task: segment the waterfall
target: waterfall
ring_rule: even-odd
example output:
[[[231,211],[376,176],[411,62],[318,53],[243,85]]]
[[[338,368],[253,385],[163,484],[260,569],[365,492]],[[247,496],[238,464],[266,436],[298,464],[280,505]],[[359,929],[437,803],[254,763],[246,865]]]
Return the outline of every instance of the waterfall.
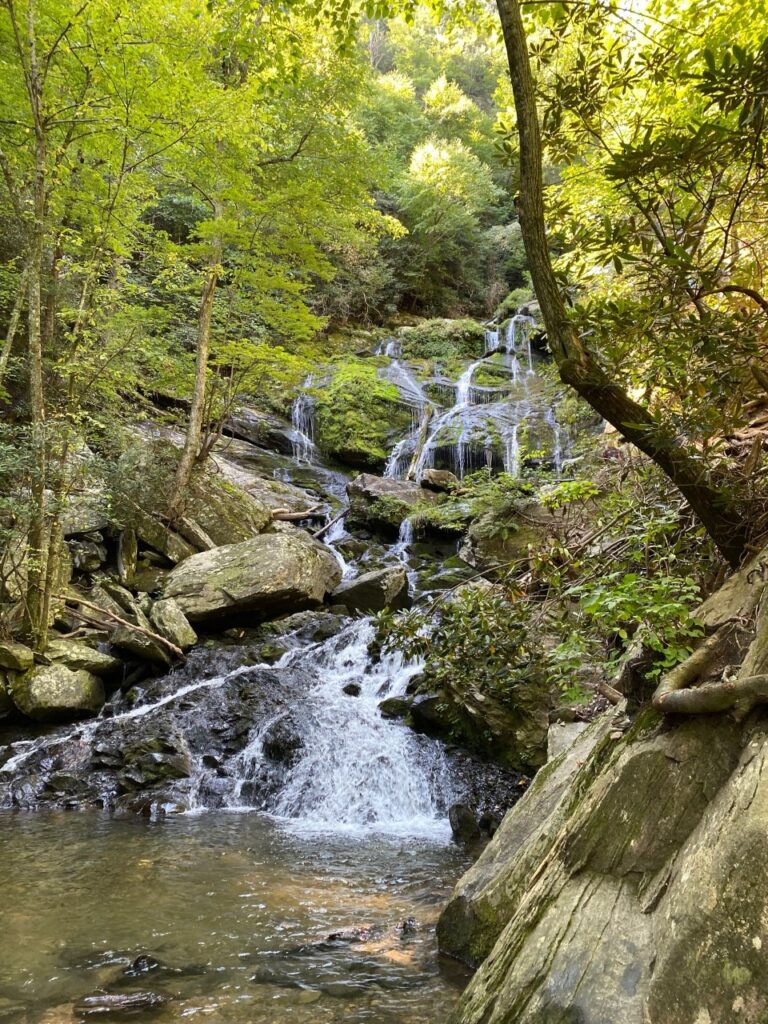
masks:
[[[485,351],[486,355],[490,354],[498,350],[500,342],[500,333],[498,328],[494,329],[485,329]]]
[[[413,435],[408,435],[397,443],[393,448],[388,458],[383,474],[384,478],[398,479],[402,477],[405,468],[410,460],[410,455],[415,445],[415,439]]]
[[[562,457],[561,428],[553,408],[548,406],[544,413],[545,422],[551,427],[553,434],[553,450],[552,455],[554,468],[557,475],[560,476],[562,471]]]
[[[385,655],[373,665],[367,650],[376,633],[372,620],[362,619],[347,627],[340,635],[310,651],[298,652],[294,657],[318,679],[304,710],[306,714],[303,751],[270,809],[272,813],[312,829],[369,829],[406,834],[444,830],[445,809],[452,799],[451,784],[441,746],[435,741],[414,733],[405,726],[383,719],[378,706],[383,698],[403,695],[410,680],[420,671],[419,663],[404,663],[400,655]],[[360,687],[359,695],[351,696],[343,689],[353,684]]]
[[[313,376],[310,374],[303,383],[302,388],[294,401],[292,408],[292,420],[293,432],[291,438],[294,461],[301,463],[309,463],[313,461],[315,449],[314,438],[314,406],[313,399],[305,391],[313,385]]]
[[[470,404],[471,388],[472,379],[477,368],[482,364],[483,360],[481,359],[471,364],[458,379],[456,387],[456,406],[462,406]]]

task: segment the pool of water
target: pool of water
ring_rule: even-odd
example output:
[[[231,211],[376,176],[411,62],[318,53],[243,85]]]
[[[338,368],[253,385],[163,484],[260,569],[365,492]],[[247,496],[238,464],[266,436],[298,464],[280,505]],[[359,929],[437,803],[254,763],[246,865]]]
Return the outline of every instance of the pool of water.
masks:
[[[410,1024],[444,1021],[468,977],[454,965],[439,961],[433,927],[441,906],[467,862],[466,855],[441,833],[419,837],[301,832],[260,814],[213,813],[151,821],[85,813],[7,814],[0,815],[0,1021],[12,1024],[61,1024],[88,1019],[73,1006],[90,993],[152,992],[167,998],[164,1004],[133,1019],[157,1021],[203,1020],[257,1024],[355,1022]],[[152,969],[131,975],[131,965],[141,956]],[[125,1020],[110,1012],[91,1019]]]

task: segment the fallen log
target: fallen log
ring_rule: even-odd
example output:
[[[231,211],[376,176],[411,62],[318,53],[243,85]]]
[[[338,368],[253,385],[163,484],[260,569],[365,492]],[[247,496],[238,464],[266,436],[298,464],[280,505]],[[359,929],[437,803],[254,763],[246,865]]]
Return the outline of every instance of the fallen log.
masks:
[[[321,511],[322,505],[316,505],[309,509],[297,512],[287,508],[282,508],[274,509],[271,514],[273,520],[293,522],[311,518],[318,518],[326,514]]]

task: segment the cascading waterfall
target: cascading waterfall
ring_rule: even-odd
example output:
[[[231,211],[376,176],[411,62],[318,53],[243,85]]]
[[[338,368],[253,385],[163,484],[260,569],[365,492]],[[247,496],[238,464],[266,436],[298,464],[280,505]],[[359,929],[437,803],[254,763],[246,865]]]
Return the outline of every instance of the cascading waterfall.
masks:
[[[309,375],[304,382],[301,390],[294,401],[292,408],[292,419],[293,433],[291,437],[294,461],[301,463],[309,463],[313,461],[315,452],[314,435],[314,404],[312,398],[305,391],[313,385],[313,376]]]
[[[445,811],[454,796],[441,744],[382,718],[378,705],[383,698],[403,695],[410,680],[420,671],[419,663],[405,663],[399,655],[385,655],[373,665],[367,650],[376,633],[372,620],[362,619],[348,626],[340,635],[310,651],[286,656],[285,665],[295,656],[318,680],[304,708],[303,752],[269,810],[304,827],[320,829],[371,829],[408,834],[444,830]],[[343,689],[351,684],[360,687],[359,695],[351,698]]]
[[[489,328],[485,330],[485,351],[486,355],[490,354],[498,350],[500,342],[500,332],[498,328],[491,329]]]

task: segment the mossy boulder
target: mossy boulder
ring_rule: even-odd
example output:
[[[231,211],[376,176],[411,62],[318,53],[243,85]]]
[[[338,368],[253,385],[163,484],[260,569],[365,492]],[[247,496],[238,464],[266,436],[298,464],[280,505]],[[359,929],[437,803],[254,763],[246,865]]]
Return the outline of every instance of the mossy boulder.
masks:
[[[497,512],[491,511],[479,517],[470,524],[466,541],[461,550],[461,557],[471,565],[480,568],[490,568],[515,562],[527,563],[530,549],[541,547],[556,525],[553,515],[544,507],[532,504],[510,516],[500,516]]]
[[[100,678],[83,669],[73,670],[59,662],[46,666],[39,666],[22,675],[17,675],[11,683],[10,690],[14,704],[23,714],[37,721],[46,722],[69,720],[96,714],[104,704],[105,696],[104,687]]]
[[[495,838],[459,884],[438,925],[440,949],[479,966],[452,1019],[457,1024],[541,1024],[546,1021],[631,1024],[727,1024],[735,1020],[758,1024],[768,1018],[768,989],[763,951],[768,917],[768,791],[763,781],[768,771],[768,714],[762,709],[743,725],[714,714],[667,722],[654,713],[641,716],[629,730],[620,706],[582,732],[573,746],[540,772],[527,794],[505,818]]]
[[[402,400],[397,387],[378,376],[376,367],[363,361],[349,361],[339,366],[328,383],[318,390],[315,409],[316,443],[326,455],[352,466],[363,469],[378,469],[384,466],[394,441],[405,434],[411,427],[411,410]]]
[[[150,619],[152,626],[157,632],[183,651],[189,650],[197,641],[197,636],[177,602],[172,597],[157,601],[153,604],[150,615]]]
[[[0,668],[4,668],[17,672],[24,672],[33,667],[34,661],[34,654],[32,649],[20,643],[11,641],[0,643]]]
[[[362,526],[383,533],[388,536],[396,536],[402,523],[421,506],[426,506],[439,502],[444,497],[413,482],[380,477],[372,474],[361,474],[349,483],[347,488],[350,504],[348,522],[352,525]]]
[[[468,319],[451,319],[438,318],[424,321],[413,327],[402,328],[400,333],[402,356],[415,359],[447,361],[453,359],[467,359],[476,358],[483,352],[485,331],[481,324],[476,321]]]
[[[238,544],[227,545],[192,556],[174,569],[165,580],[164,596],[175,600],[190,622],[256,621],[272,618],[284,613],[318,606],[340,581],[341,571],[333,553],[298,530],[257,536]]]

